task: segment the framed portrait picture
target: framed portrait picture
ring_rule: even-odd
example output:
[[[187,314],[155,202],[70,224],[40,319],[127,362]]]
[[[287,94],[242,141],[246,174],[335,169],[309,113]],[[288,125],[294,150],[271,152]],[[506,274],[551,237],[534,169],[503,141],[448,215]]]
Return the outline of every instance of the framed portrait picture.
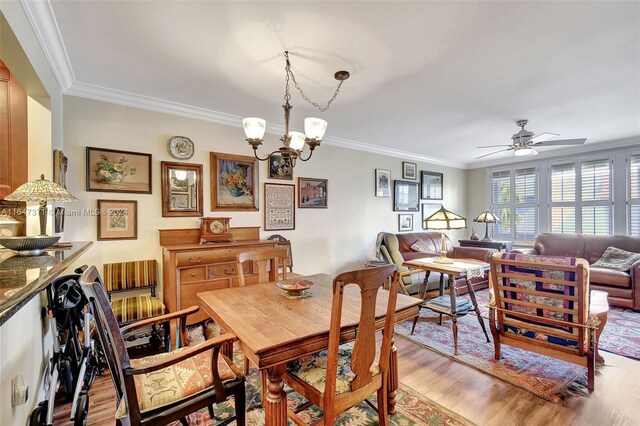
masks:
[[[300,177],[298,180],[298,208],[328,208],[327,193],[328,179],[322,179],[306,178]]]
[[[120,240],[137,239],[137,201],[133,200],[102,200],[97,200],[98,213],[97,218],[98,222],[97,231],[97,240]]]
[[[398,217],[398,231],[401,232],[409,231],[413,231],[413,214],[399,214]]]
[[[394,180],[394,211],[419,211],[419,182],[414,182],[399,180]]]
[[[269,178],[275,179],[288,180],[293,180],[293,169],[290,157],[284,157],[281,155],[275,154],[270,157],[268,161],[269,165]]]
[[[441,173],[422,171],[421,174],[421,199],[430,200],[443,200],[443,174]]]
[[[405,179],[417,180],[417,165],[416,163],[406,162],[402,162],[402,166],[403,172],[402,178]]]
[[[264,183],[264,190],[265,203],[264,210],[264,231],[291,230],[295,229],[295,185],[291,184],[286,184]]]
[[[152,193],[152,175],[151,166],[152,154],[114,150],[101,148],[87,147],[86,152],[86,191],[134,193]]]
[[[66,174],[68,167],[68,159],[61,150],[54,149],[53,154],[53,182],[54,182],[66,188]]]
[[[391,183],[391,174],[390,170],[380,169],[375,169],[375,197],[390,197],[391,191],[390,187]]]
[[[435,212],[441,208],[441,204],[422,204],[422,223],[428,217],[435,213]]]
[[[210,152],[211,205],[211,210],[244,211],[259,211],[258,199],[259,195],[258,180],[258,161],[256,157]]]

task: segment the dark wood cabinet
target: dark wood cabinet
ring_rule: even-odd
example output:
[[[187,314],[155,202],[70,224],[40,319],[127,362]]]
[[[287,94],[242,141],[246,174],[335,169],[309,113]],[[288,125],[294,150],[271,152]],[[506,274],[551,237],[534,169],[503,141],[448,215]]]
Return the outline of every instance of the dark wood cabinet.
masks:
[[[487,248],[499,250],[510,251],[512,250],[513,242],[511,241],[505,241],[483,240],[464,240],[457,240],[461,247],[474,247]]]
[[[16,79],[2,61],[0,61],[0,200],[10,194],[20,185],[27,182],[27,166],[28,162],[27,139],[27,106],[26,93],[18,83]]]

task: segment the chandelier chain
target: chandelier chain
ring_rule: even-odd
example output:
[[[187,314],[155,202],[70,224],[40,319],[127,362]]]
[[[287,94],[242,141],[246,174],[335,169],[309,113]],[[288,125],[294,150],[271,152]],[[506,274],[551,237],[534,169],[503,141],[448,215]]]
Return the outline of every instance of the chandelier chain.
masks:
[[[286,88],[285,101],[288,101],[291,97],[289,93],[289,83],[290,79],[293,81],[294,85],[301,95],[303,99],[313,106],[317,108],[322,112],[328,110],[332,102],[335,100],[339,93],[342,84],[344,80],[339,81],[335,92],[329,101],[325,105],[321,105],[313,101],[305,94],[300,86],[297,81],[291,69],[289,59],[288,52],[285,52],[286,60],[286,64],[285,68],[286,72]]]

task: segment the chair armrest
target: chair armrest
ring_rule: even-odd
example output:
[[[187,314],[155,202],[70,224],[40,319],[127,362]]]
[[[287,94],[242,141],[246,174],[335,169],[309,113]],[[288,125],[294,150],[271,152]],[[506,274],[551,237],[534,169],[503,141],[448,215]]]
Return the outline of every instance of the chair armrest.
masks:
[[[419,274],[424,272],[423,270],[419,269],[409,269],[399,273],[398,278],[399,276],[398,287],[402,294],[410,296],[410,295],[403,281],[402,282],[402,278],[406,276],[410,276],[414,274]]]
[[[121,333],[128,332],[132,330],[167,321],[178,318],[184,318],[199,311],[199,306],[192,306],[183,310],[182,310],[167,314],[150,318],[133,323],[121,328]]]
[[[461,258],[474,259],[479,260],[488,263],[490,258],[497,250],[477,247],[453,247],[452,255],[451,257],[455,259],[463,259]]]
[[[128,367],[124,369],[125,374],[130,375],[134,375],[145,374],[165,368],[181,361],[192,357],[202,352],[216,348],[220,349],[223,344],[236,341],[237,337],[232,334],[226,333],[197,345],[168,356],[157,359],[153,361],[141,364],[135,367]]]

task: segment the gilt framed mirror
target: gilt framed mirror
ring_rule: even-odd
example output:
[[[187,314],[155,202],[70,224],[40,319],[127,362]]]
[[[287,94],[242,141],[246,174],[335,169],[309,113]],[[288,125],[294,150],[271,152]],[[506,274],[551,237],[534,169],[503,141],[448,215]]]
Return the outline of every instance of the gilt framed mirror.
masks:
[[[195,164],[163,161],[161,164],[162,188],[162,213],[163,217],[182,217],[203,216],[203,187],[202,180],[203,166],[199,164]]]

